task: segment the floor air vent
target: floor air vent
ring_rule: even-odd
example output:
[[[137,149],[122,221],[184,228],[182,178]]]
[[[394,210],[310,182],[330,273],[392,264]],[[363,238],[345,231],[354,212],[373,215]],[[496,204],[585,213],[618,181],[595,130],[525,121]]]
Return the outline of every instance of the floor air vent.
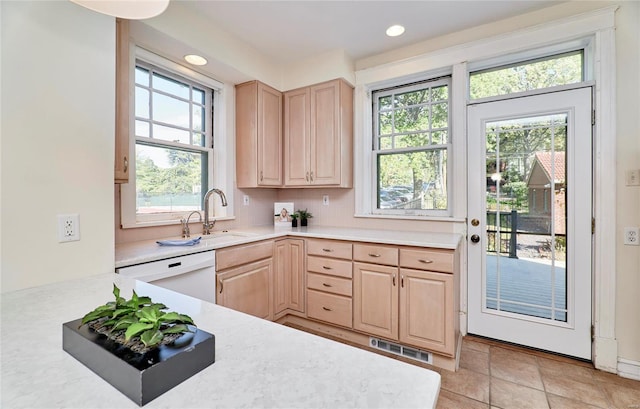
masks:
[[[370,346],[374,348],[416,360],[428,364],[433,364],[432,353],[408,347],[399,344],[376,338],[370,337]]]

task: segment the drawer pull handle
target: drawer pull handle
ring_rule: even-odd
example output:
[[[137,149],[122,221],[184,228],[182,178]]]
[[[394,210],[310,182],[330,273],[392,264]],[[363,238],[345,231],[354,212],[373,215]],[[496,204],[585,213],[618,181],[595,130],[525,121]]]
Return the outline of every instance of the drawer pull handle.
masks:
[[[425,264],[429,264],[433,263],[433,260],[423,259],[419,259],[418,261]]]
[[[223,281],[221,280],[219,280],[220,287],[219,291],[220,295],[223,291]]]
[[[333,252],[333,249],[322,248],[324,249],[321,249],[325,252]]]
[[[396,274],[393,274],[392,279],[392,285],[395,286],[396,286]]]
[[[332,268],[333,267],[326,266],[322,266],[323,269],[327,270],[331,270]]]
[[[404,277],[405,276],[401,275],[401,287],[405,288],[404,287]]]
[[[176,263],[172,263],[168,264],[168,268],[172,268],[181,266],[181,262],[174,262]]]
[[[326,287],[332,287],[332,285],[325,283],[323,283],[323,286]]]
[[[369,256],[372,257],[377,258],[382,256],[379,254],[372,253],[368,253]]]
[[[333,311],[331,309],[323,306],[323,308],[322,306],[323,310],[328,311]]]

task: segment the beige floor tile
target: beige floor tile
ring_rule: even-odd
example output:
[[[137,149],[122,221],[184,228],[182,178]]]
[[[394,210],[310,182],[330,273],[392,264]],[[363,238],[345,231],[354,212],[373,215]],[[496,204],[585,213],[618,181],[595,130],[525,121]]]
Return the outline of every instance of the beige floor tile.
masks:
[[[599,407],[608,407],[608,401],[602,389],[598,385],[591,382],[580,382],[561,375],[553,375],[543,376],[543,380],[546,392],[556,395],[575,400]]]
[[[553,376],[564,376],[581,382],[590,383],[594,383],[594,369],[579,365],[575,365],[551,359],[538,357],[538,364],[543,378],[548,375]]]
[[[626,386],[617,385],[613,383],[602,383],[601,386],[607,396],[613,404],[615,408],[634,409],[640,408],[640,386],[633,388]]]
[[[559,396],[548,393],[547,398],[551,409],[607,409],[606,407],[602,407],[590,405],[583,402]]]
[[[480,342],[477,341],[472,338],[465,337],[463,340],[462,346],[462,350],[470,350],[477,351],[485,353],[489,352],[490,347],[488,344]]]
[[[488,409],[489,405],[452,392],[441,390],[437,404],[436,409],[459,409],[463,408],[468,409]]]
[[[491,405],[504,409],[549,409],[546,396],[544,392],[539,390],[499,379],[491,378]]]
[[[536,357],[528,354],[519,353],[515,351],[492,346],[490,350],[490,375],[497,378],[541,390],[544,390]]]
[[[462,349],[460,356],[460,367],[464,368],[487,375],[489,375],[489,353],[482,352],[471,349]]]
[[[461,367],[457,372],[445,371],[444,369],[441,373],[441,389],[459,394],[481,402],[489,403],[489,376],[478,373]]]

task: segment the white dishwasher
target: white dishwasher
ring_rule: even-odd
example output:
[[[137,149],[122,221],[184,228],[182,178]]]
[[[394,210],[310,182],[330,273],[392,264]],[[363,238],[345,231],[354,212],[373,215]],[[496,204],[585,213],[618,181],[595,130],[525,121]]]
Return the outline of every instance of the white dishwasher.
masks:
[[[216,303],[216,284],[215,259],[215,250],[204,252],[140,264],[116,269],[116,272],[124,276],[146,282],[180,293],[213,303]]]

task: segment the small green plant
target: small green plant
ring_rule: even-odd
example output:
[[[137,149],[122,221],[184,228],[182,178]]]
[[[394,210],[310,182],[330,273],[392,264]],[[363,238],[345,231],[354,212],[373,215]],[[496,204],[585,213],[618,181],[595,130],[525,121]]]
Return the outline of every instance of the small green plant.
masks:
[[[295,213],[293,213],[289,216],[293,219],[291,220],[297,220],[299,216],[299,215],[296,211]]]
[[[313,216],[309,211],[308,213],[307,209],[302,210],[298,209],[296,213],[300,218],[301,219],[309,219],[313,217]]]
[[[148,297],[139,297],[134,290],[131,300],[127,300],[120,296],[120,290],[114,283],[113,290],[115,300],[98,307],[84,316],[81,322],[80,326],[87,324],[92,328],[118,342],[122,340],[125,345],[138,352],[145,349],[151,349],[169,341],[173,341],[178,336],[187,332],[192,332],[188,325],[196,326],[189,316],[173,312],[163,312],[168,308],[163,304],[154,302]],[[145,348],[135,348],[135,343],[139,341],[143,344]]]

